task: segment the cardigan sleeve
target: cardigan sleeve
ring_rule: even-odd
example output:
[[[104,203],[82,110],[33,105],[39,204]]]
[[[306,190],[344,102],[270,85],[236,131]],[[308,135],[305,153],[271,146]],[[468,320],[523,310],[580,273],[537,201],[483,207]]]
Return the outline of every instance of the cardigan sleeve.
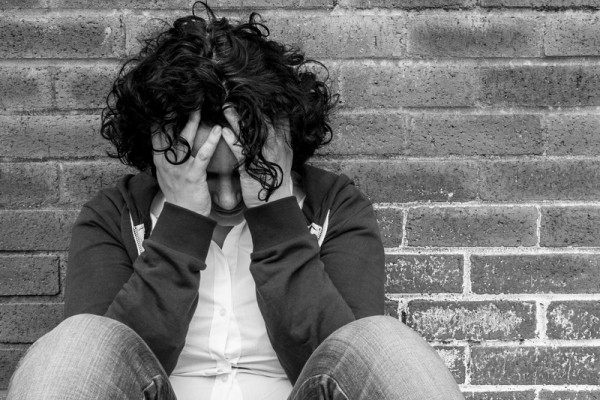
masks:
[[[331,209],[330,224],[325,240],[320,248],[315,236],[309,232],[303,215],[295,199],[291,197],[248,210],[245,215],[253,238],[254,250],[252,256],[251,271],[256,283],[258,304],[264,318],[271,341],[290,380],[295,382],[302,368],[317,346],[338,328],[358,318],[383,314],[384,306],[384,253],[377,223],[370,202],[349,184],[340,194]]]
[[[126,324],[141,336],[155,354],[168,374],[173,370],[184,344],[189,324],[197,304],[200,271],[205,268],[205,260],[215,223],[210,219],[177,206],[166,203],[151,236],[143,242],[144,251],[135,260],[131,260],[123,243],[122,236],[132,232],[120,232],[121,213],[107,206],[111,203],[107,199],[84,207],[73,227],[66,281],[65,306],[65,317],[82,313],[89,313],[106,316]]]

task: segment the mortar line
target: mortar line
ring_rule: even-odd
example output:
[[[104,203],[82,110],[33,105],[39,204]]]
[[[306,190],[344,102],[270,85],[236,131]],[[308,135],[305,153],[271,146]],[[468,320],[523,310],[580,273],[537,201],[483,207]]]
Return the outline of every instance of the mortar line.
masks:
[[[502,348],[511,349],[536,348],[558,349],[561,348],[596,348],[600,349],[600,339],[591,339],[569,340],[564,339],[558,340],[523,339],[521,340],[503,341],[485,340],[476,343],[478,348]],[[457,341],[451,343],[459,346],[462,342]]]
[[[463,361],[465,369],[465,380],[464,384],[466,385],[470,385],[471,383],[471,361],[470,363],[471,357],[471,344],[469,343],[468,342],[464,349],[464,359]]]
[[[402,221],[402,237],[400,245],[400,248],[404,248],[409,245],[408,244],[407,229],[408,213],[408,209],[403,207],[402,212],[403,216]]]
[[[471,267],[472,266],[471,261],[471,252],[466,250],[463,254],[463,295],[467,296],[472,294]]]
[[[575,384],[567,386],[563,384],[562,385],[542,384],[537,385],[533,384],[529,385],[484,385],[486,384],[478,385],[471,385],[461,384],[460,387],[470,391],[477,392],[487,392],[491,391],[502,392],[507,392],[529,390],[534,390],[563,391],[573,392],[575,393],[581,391],[593,391],[600,390],[600,385],[579,385]]]
[[[392,203],[376,202],[373,204],[375,208],[402,208],[406,207],[411,208],[427,208],[431,209],[440,208],[471,208],[492,207],[515,208],[548,207],[552,206],[565,207],[596,207],[600,206],[600,201],[580,201],[558,200],[540,200],[536,202],[507,203],[497,202],[484,202],[480,201],[458,202],[450,203],[446,202],[428,203],[424,202],[398,203]],[[432,162],[438,162],[444,160],[432,160]]]
[[[393,114],[413,116],[428,115],[439,115],[447,117],[448,115],[459,116],[538,116],[543,118],[549,116],[553,116],[576,115],[597,117],[600,107],[596,106],[581,106],[558,109],[540,106],[528,107],[508,107],[500,105],[493,108],[469,107],[465,106],[453,107],[434,106],[425,108],[408,106],[402,107],[390,107],[382,109],[378,108],[359,107],[353,108],[341,108],[334,113],[337,115],[347,116],[362,115],[388,115]]]
[[[396,158],[374,158],[374,156],[381,157],[381,155],[372,155],[350,154],[345,156],[340,155],[333,157],[320,155],[317,160],[321,162],[326,161],[334,162],[345,161],[372,163],[394,163],[400,161],[417,161],[435,163],[447,161],[494,162],[508,162],[533,163],[547,161],[600,161],[600,156],[594,155],[593,156],[587,155],[552,156],[532,155],[503,155],[499,156],[475,155],[449,155],[429,157],[419,156],[399,156]]]
[[[502,301],[525,302],[579,302],[583,301],[592,302],[600,301],[600,293],[594,293],[588,294],[584,293],[566,294],[544,293],[536,293],[530,294],[526,293],[506,294],[472,294],[466,295],[462,293],[433,293],[429,294],[415,293],[385,293],[391,300],[414,301],[420,300],[427,301],[454,302],[493,302]]]
[[[541,340],[548,340],[547,331],[547,322],[548,324],[546,312],[548,307],[552,300],[541,300],[536,303],[536,336]]]
[[[535,246],[535,247],[540,248],[541,246],[541,228],[542,216],[541,207],[538,205],[535,206],[537,212],[536,229],[537,240]]]
[[[600,247],[541,247],[537,248],[532,246],[528,247],[425,247],[415,246],[402,248],[394,247],[386,248],[386,254],[393,255],[415,255],[419,254],[432,255],[444,254],[453,255],[460,255],[468,251],[471,255],[482,256],[503,256],[510,257],[514,256],[565,255],[600,255]]]

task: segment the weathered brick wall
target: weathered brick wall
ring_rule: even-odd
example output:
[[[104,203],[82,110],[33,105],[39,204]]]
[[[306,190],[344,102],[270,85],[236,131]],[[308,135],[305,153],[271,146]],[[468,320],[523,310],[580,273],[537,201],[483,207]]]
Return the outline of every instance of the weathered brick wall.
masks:
[[[333,122],[336,139],[314,159],[316,164],[351,175],[375,203],[387,252],[388,312],[406,321],[437,347],[469,399],[600,400],[600,115],[600,3],[596,0],[221,0],[210,2],[222,15],[243,16],[248,8],[260,10],[277,40],[302,44],[308,54],[327,63],[342,105]],[[100,109],[120,61],[139,46],[135,42],[150,18],[180,16],[190,9],[190,0],[0,0],[0,299],[0,399],[17,361],[29,344],[60,321],[70,227],[82,203],[98,189],[112,184],[126,169],[103,155],[107,147],[98,135]]]

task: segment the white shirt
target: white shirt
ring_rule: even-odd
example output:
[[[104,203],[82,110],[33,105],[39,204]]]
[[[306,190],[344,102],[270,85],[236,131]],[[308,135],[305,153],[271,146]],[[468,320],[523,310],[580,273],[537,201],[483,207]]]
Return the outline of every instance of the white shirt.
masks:
[[[231,229],[221,248],[212,240],[206,260],[206,269],[201,271],[198,304],[189,327],[185,345],[170,380],[178,400],[271,400],[285,400],[293,389],[280,364],[268,338],[265,323],[257,304],[254,281],[249,270],[250,258],[253,248],[252,239],[245,221]],[[164,201],[163,196],[159,193],[154,200],[151,215],[153,228]]]

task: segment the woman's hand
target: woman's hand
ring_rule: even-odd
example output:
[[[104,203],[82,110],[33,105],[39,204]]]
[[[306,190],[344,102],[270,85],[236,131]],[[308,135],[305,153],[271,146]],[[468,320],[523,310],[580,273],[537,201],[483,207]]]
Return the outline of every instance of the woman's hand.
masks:
[[[196,155],[191,155],[184,163],[177,165],[171,164],[166,158],[167,152],[161,152],[155,150],[167,148],[168,144],[162,133],[153,134],[152,141],[154,150],[153,158],[156,169],[157,179],[166,201],[190,210],[205,216],[209,216],[211,209],[211,197],[208,189],[206,169],[209,162],[221,137],[222,128],[216,124],[212,129]],[[181,137],[186,139],[191,148],[198,133],[201,118],[200,112],[197,111],[190,115],[188,122],[181,133]],[[185,151],[173,147],[169,157],[176,159],[172,161],[184,159]]]
[[[271,195],[268,200],[260,200],[259,195],[262,188],[261,184],[250,176],[247,171],[242,165],[239,169],[242,194],[245,205],[250,208],[287,197],[292,196],[292,186],[291,169],[293,157],[293,153],[289,143],[290,139],[289,119],[283,118],[275,121],[275,126],[268,124],[268,138],[262,150],[264,156],[267,161],[278,164],[281,168],[283,172],[282,183]],[[238,141],[239,131],[239,116],[231,105],[224,109],[224,114],[228,122],[232,129],[222,127],[222,136],[235,156],[238,162],[242,163],[244,159],[242,152],[242,147]]]

